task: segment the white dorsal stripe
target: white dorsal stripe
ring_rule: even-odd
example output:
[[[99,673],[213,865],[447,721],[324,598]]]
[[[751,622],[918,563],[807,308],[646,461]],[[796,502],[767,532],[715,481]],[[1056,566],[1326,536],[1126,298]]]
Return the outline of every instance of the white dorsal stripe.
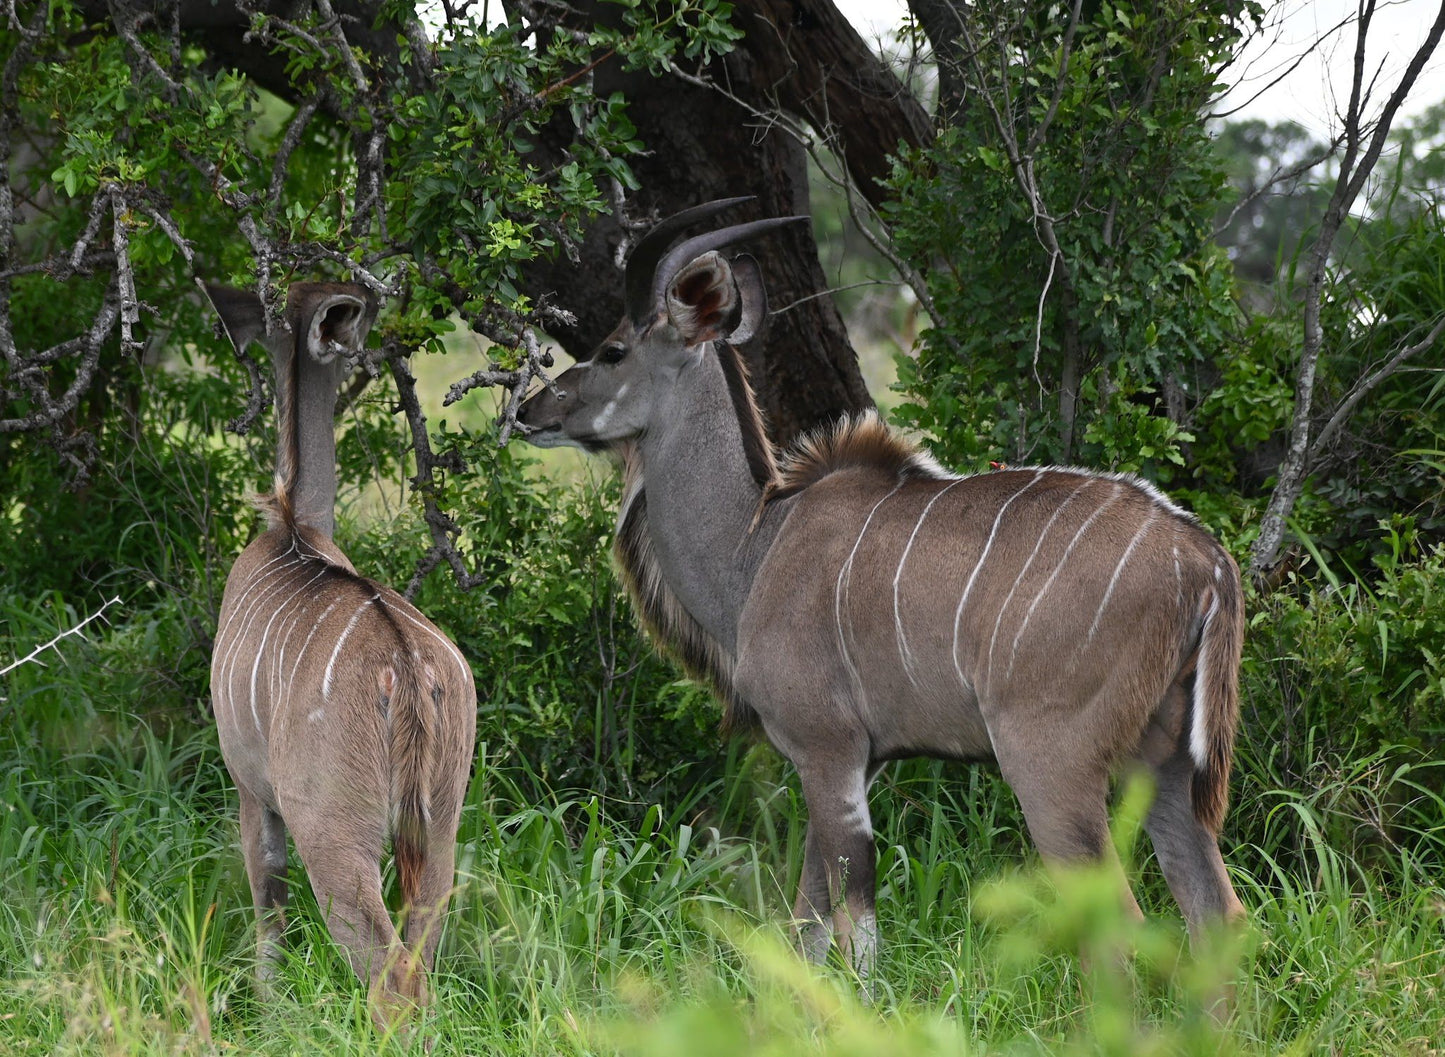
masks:
[[[1086,641],[1091,641],[1098,628],[1101,618],[1108,605],[1124,567],[1138,544],[1157,519],[1152,510],[1150,515],[1141,525],[1134,535],[1115,567],[1098,610],[1087,634]]]
[[[907,541],[894,576],[892,585],[894,622],[898,646],[906,674],[912,684],[917,685],[915,662],[907,642],[901,619],[900,596],[900,582],[904,566],[920,529],[929,512],[933,506],[942,496],[965,478],[960,477],[953,480],[933,496],[925,506]]]
[[[366,609],[381,597],[378,592],[357,607],[356,611],[352,615],[343,632],[335,644],[324,673],[322,688],[322,695],[323,701],[328,700],[336,661],[345,643]]]
[[[1109,497],[1081,524],[1050,576],[1043,585],[1026,612],[1012,643],[1009,669],[1006,675],[1011,675],[1017,655],[1019,644],[1036,609],[1055,581],[1078,543],[1091,524],[1121,496],[1120,482],[1114,481],[1115,486]]]
[[[1008,508],[1045,475],[1045,469],[1038,469],[1031,480],[1012,495],[999,508],[980,556],[971,572],[959,601],[955,614],[953,628],[953,639],[951,652],[954,667],[961,684],[968,687],[968,681],[961,669],[958,656],[959,629],[961,624],[961,617],[977,577],[992,548],[999,527]]]
[[[1003,617],[1017,591],[1041,550],[1042,544],[1060,515],[1079,494],[1093,482],[1094,478],[1087,478],[1056,508],[1042,529],[1031,553],[1019,572],[1014,582],[999,609],[988,650],[988,675],[991,680],[993,656]]]
[[[871,509],[860,530],[848,557],[841,566],[835,586],[835,622],[841,652],[855,689],[861,690],[862,681],[849,649],[842,618],[845,577],[851,587],[851,574],[853,563],[860,545],[878,509],[902,487],[902,480],[894,488],[877,501]]]

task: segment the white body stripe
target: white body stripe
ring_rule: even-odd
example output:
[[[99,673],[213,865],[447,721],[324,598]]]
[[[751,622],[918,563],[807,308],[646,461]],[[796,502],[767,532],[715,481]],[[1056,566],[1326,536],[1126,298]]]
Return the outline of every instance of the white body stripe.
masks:
[[[844,587],[845,577],[851,584],[851,570],[858,549],[874,516],[882,504],[898,492],[904,482],[899,482],[894,488],[875,503],[864,522],[847,559],[841,564],[835,587],[835,622],[839,644],[843,659],[851,677],[853,686],[861,690],[862,682],[849,650],[842,618]]]
[[[961,683],[967,687],[968,682],[961,669],[958,658],[958,637],[961,620],[961,616],[977,577],[992,548],[998,529],[1007,510],[1020,496],[1035,484],[1044,476],[1045,470],[1039,468],[1031,480],[1004,502],[997,513],[983,549],[970,575],[956,609],[953,627],[952,658],[956,673]]]
[[[318,616],[296,656],[296,658],[286,684],[286,697],[290,697],[294,684],[296,673],[309,646],[325,619],[340,603],[340,599],[336,599]]]
[[[300,595],[318,579],[325,575],[324,567],[298,588],[275,610],[265,626],[260,644],[256,647],[256,654],[252,669],[249,688],[251,713],[256,730],[261,734],[256,698],[256,684],[261,660],[266,654],[266,644],[276,619],[293,600]]]
[[[1116,488],[1111,494],[1084,522],[1075,533],[1059,562],[1030,605],[1012,643],[1009,668],[1007,674],[1011,675],[1016,658],[1019,644],[1036,609],[1055,581],[1081,538],[1092,523],[1110,506],[1118,499],[1121,494],[1116,481]]]
[[[250,633],[252,623],[265,615],[269,608],[269,603],[287,589],[291,582],[288,570],[294,567],[303,569],[307,563],[303,558],[273,570],[266,574],[270,581],[254,595],[245,613],[234,619],[231,625],[237,629],[218,670],[222,674],[221,683],[235,706],[236,694],[233,682],[239,654]]]
[[[1015,594],[1039,553],[1041,546],[1057,519],[1064,510],[1091,482],[1087,480],[1077,487],[1054,511],[1042,529],[1030,555],[1020,570],[1014,582],[999,609],[989,646],[988,657],[988,672],[991,677],[994,650],[1003,618]]]
[[[294,552],[294,548],[268,562],[252,576],[236,599],[226,623],[219,629],[215,649],[219,656],[222,640],[229,638],[229,647],[232,651],[243,634],[238,630],[249,618],[257,603],[256,593],[264,594],[278,582],[271,578],[280,576],[282,583],[285,578],[285,570],[305,564],[306,559],[298,557],[274,569],[270,567]],[[220,671],[229,660],[229,649],[216,670]]]
[[[1098,628],[1102,616],[1109,603],[1122,571],[1137,545],[1155,521],[1155,517],[1151,514],[1138,529],[1120,558],[1111,577],[1098,610],[1087,634],[1086,641],[1091,641]]]
[[[369,599],[362,603],[353,614],[341,635],[336,642],[324,673],[322,689],[323,700],[329,700],[329,694],[332,683],[334,666],[344,644],[365,610],[380,598],[380,594],[375,594]]]
[[[911,651],[908,646],[901,619],[899,590],[902,572],[917,535],[930,510],[938,500],[964,478],[957,478],[936,493],[925,506],[910,535],[901,557],[893,579],[893,609],[897,644],[906,674],[912,684],[917,686],[916,667]]]

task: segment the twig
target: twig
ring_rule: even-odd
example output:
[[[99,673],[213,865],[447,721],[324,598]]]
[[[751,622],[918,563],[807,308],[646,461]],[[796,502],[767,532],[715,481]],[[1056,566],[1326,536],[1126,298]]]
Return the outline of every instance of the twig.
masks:
[[[1366,377],[1356,382],[1320,431],[1313,445],[1317,452],[1326,449],[1330,442],[1364,397],[1382,382],[1395,373],[1404,362],[1429,348],[1445,329],[1445,315],[1442,315],[1422,340],[1411,345],[1399,348],[1386,362]]]
[[[34,661],[42,652],[55,646],[65,638],[79,634],[85,627],[98,618],[112,605],[120,603],[121,599],[117,596],[104,602],[98,610],[73,627],[61,632],[44,644],[37,646],[27,655],[0,669],[0,676],[3,676],[27,663]]]
[[[1319,165],[1333,156],[1343,142],[1344,134],[1340,133],[1319,154],[1310,156],[1287,168],[1279,167],[1257,188],[1245,195],[1231,210],[1222,223],[1216,226],[1211,235],[1216,239],[1228,229],[1240,211],[1279,184],[1293,180]]]

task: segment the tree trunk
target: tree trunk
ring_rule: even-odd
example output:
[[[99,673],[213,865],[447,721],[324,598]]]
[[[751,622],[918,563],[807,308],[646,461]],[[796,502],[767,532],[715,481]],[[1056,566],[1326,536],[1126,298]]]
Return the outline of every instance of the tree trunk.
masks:
[[[901,141],[918,144],[931,135],[926,115],[828,0],[745,0],[737,5],[734,21],[747,35],[719,70],[707,71],[735,97],[679,80],[622,71],[617,63],[606,63],[595,73],[598,96],[621,91],[648,155],[630,160],[641,187],[632,204],[662,217],[708,199],[751,194],[758,199],[725,219],[729,222],[810,212],[806,148],[784,129],[761,121],[753,111],[771,112],[781,106],[818,125],[827,120],[838,130],[841,155],[860,192],[874,205],[882,201],[886,156]],[[845,329],[827,288],[812,231],[801,226],[772,233],[752,249],[760,261],[774,314],[768,329],[743,350],[773,439],[780,444],[872,404]],[[587,355],[620,319],[623,287],[613,256],[621,236],[615,218],[602,217],[587,235],[579,266],[562,260],[541,261],[529,271],[529,286],[578,314],[576,327],[554,329],[554,336],[572,356]],[[577,5],[586,20],[614,17],[610,5],[594,2]]]

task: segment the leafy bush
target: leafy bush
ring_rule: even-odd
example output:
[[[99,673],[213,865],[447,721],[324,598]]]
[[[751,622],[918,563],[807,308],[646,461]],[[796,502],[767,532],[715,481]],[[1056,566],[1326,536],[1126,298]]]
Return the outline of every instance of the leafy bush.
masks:
[[[1247,635],[1242,677],[1243,709],[1232,833],[1276,853],[1290,853],[1302,846],[1298,831],[1282,842],[1268,816],[1280,803],[1280,795],[1299,795],[1323,807],[1332,843],[1355,850],[1370,849],[1373,864],[1392,877],[1400,846],[1438,858],[1445,833],[1445,768],[1440,759],[1445,729],[1445,548],[1437,547],[1409,561],[1410,533],[1390,530],[1391,557],[1379,560],[1375,579],[1337,579],[1319,586],[1302,580],[1295,589],[1256,599]]]
[[[1167,482],[1191,436],[1181,425],[1183,408],[1203,397],[1201,379],[1230,344],[1236,324],[1231,267],[1211,241],[1210,215],[1224,183],[1200,115],[1251,5],[1205,3],[1169,11],[1116,0],[1087,7],[1075,26],[1066,7],[1028,11],[1006,5],[973,5],[959,12],[982,55],[960,74],[971,86],[958,119],[930,146],[895,164],[890,222],[896,246],[929,280],[935,325],[922,335],[916,357],[899,360],[900,421],[925,431],[941,458],[959,467],[980,468],[990,459],[1016,463],[1058,461],[1141,469]],[[1031,200],[1010,153],[1027,151]]]

